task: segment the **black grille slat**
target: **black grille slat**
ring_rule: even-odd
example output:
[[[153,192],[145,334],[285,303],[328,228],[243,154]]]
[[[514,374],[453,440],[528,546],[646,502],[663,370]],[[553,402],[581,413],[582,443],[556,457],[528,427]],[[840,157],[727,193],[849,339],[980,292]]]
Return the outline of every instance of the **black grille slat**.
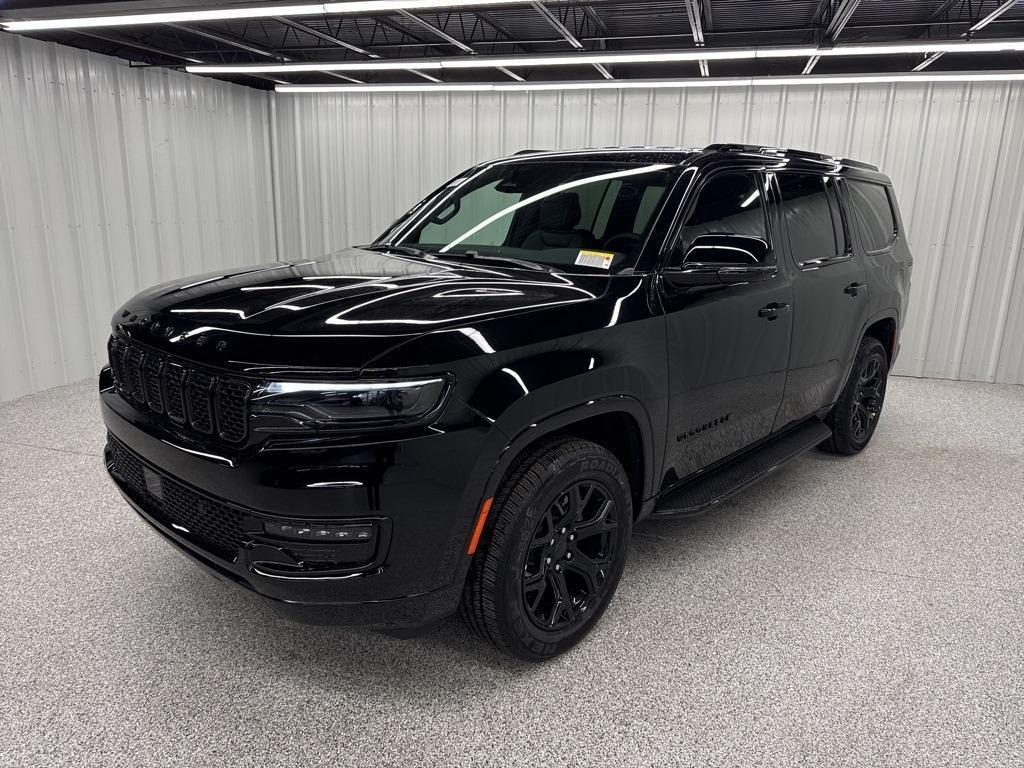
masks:
[[[145,403],[146,396],[142,373],[142,367],[145,355],[139,347],[130,346],[125,354],[124,361],[128,384],[128,391],[133,399],[139,403]]]
[[[110,471],[119,477],[139,503],[144,505],[146,512],[163,524],[187,536],[208,551],[226,560],[233,561],[244,540],[243,511],[201,494],[162,472],[146,467],[151,479],[147,484],[142,461],[118,440],[110,437],[108,441],[108,464]]]
[[[215,437],[227,443],[242,443],[248,435],[249,400],[252,390],[250,385],[242,380],[214,375],[126,340],[112,338],[108,349],[115,390],[132,405],[165,417],[175,424],[201,436]]]
[[[187,370],[181,366],[174,363],[169,363],[165,365],[164,382],[164,390],[166,398],[166,411],[169,418],[179,424],[184,424],[186,420],[185,399],[184,393]]]
[[[148,354],[143,365],[143,378],[146,396],[146,402],[149,408],[157,413],[163,413],[164,407],[162,388],[162,375],[164,363],[156,354]]]
[[[192,369],[188,375],[186,387],[186,399],[190,425],[195,429],[205,434],[213,434],[212,392],[215,381],[214,377]]]
[[[248,385],[240,381],[228,379],[219,379],[215,395],[218,433],[222,439],[232,442],[238,442],[245,438],[247,429],[246,425],[247,417],[246,405],[250,395],[250,389]]]
[[[124,355],[127,350],[125,345],[118,341],[112,340],[109,346],[109,359],[114,379],[115,386],[118,391],[123,393],[127,393],[127,377],[124,364]]]

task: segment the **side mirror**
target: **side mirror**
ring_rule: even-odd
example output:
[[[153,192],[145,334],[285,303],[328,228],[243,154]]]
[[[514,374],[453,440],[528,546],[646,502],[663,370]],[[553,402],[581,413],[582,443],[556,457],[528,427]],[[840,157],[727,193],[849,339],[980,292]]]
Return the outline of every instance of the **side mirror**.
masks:
[[[722,234],[707,234],[696,237],[686,253],[683,264],[694,263],[736,266],[758,266],[765,262],[769,254],[769,245],[765,239],[744,235]]]
[[[663,272],[665,281],[677,288],[743,283],[768,279],[777,274],[777,266],[763,263],[768,259],[770,250],[767,242],[761,238],[739,235],[708,234],[697,237],[687,251],[681,266],[666,268]]]

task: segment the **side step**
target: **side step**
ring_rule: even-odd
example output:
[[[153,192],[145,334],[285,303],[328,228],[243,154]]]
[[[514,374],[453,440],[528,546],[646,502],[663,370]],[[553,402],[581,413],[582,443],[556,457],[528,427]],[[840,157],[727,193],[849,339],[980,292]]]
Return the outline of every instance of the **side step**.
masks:
[[[816,419],[791,430],[765,443],[754,451],[687,481],[679,488],[670,492],[657,506],[653,516],[687,516],[697,514],[706,510],[771,473],[790,460],[821,443],[831,435],[829,427]]]

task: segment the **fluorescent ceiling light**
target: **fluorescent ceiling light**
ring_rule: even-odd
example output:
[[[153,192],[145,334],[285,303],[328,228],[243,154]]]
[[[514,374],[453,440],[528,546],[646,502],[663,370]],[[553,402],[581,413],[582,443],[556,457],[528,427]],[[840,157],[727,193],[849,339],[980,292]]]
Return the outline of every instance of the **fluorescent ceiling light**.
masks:
[[[525,0],[361,0],[353,2],[317,3],[313,4],[269,4],[252,7],[227,7],[203,10],[92,16],[48,19],[34,19],[0,22],[7,31],[13,32],[175,23],[258,18],[318,15],[326,14],[335,15],[369,14],[398,10],[414,11],[427,9],[512,4]]]
[[[324,3],[325,13],[336,14],[371,13],[393,10],[406,10],[410,11],[439,8],[455,8],[471,6],[525,4],[528,0],[359,0],[351,2],[342,2]]]
[[[886,55],[908,53],[927,53],[938,52],[957,53],[1015,51],[1024,51],[1024,40],[1014,39],[1004,40],[971,40],[925,41],[909,43],[846,45],[817,49],[812,53],[819,56]]]
[[[393,93],[546,91],[737,87],[908,83],[1024,81],[1024,71],[990,72],[888,73],[853,75],[788,76],[678,79],[672,80],[621,80],[456,84],[326,85],[277,85],[275,91],[282,93]]]
[[[445,63],[437,60],[377,60],[337,62],[235,65],[190,65],[185,68],[188,72],[197,74],[288,73],[313,72],[382,71],[407,70],[414,69],[422,71],[427,70],[440,70],[446,67]]]
[[[3,22],[5,30],[13,32],[136,25],[210,21],[281,16],[315,15],[323,13],[323,4],[304,4],[300,5],[270,5],[252,8],[235,8],[227,7],[213,10],[180,11],[143,14],[93,16],[51,19],[39,19]]]
[[[803,58],[811,56],[865,56],[907,53],[1024,51],[1024,40],[996,40],[992,41],[943,41],[874,45],[849,45],[823,49],[801,46],[785,46],[760,48],[696,49],[650,52],[591,52],[572,54],[541,54],[514,56],[461,56],[444,58],[267,64],[215,65],[189,65],[187,71],[198,74],[287,73],[325,71],[383,71],[408,69],[431,70],[477,69],[495,67],[533,67],[574,65],[695,62],[701,60],[743,60],[773,58]]]

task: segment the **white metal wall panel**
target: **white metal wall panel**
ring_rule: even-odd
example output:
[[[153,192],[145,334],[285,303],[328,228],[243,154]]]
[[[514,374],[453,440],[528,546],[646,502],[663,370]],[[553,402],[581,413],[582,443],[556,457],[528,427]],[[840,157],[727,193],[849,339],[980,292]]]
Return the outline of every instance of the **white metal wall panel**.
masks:
[[[367,241],[386,228],[392,219],[446,179],[472,163],[527,148],[571,148],[614,145],[698,145],[726,141],[788,146],[844,155],[878,164],[894,181],[916,261],[911,304],[897,372],[919,376],[1024,383],[1024,88],[1020,84],[980,83],[662,90],[515,93],[277,95],[276,104],[283,256],[316,257],[349,244]]]
[[[259,91],[158,69],[131,68],[121,60],[0,32],[0,401],[95,374],[105,355],[104,345],[114,309],[143,287],[184,275],[275,259],[267,94]]]

